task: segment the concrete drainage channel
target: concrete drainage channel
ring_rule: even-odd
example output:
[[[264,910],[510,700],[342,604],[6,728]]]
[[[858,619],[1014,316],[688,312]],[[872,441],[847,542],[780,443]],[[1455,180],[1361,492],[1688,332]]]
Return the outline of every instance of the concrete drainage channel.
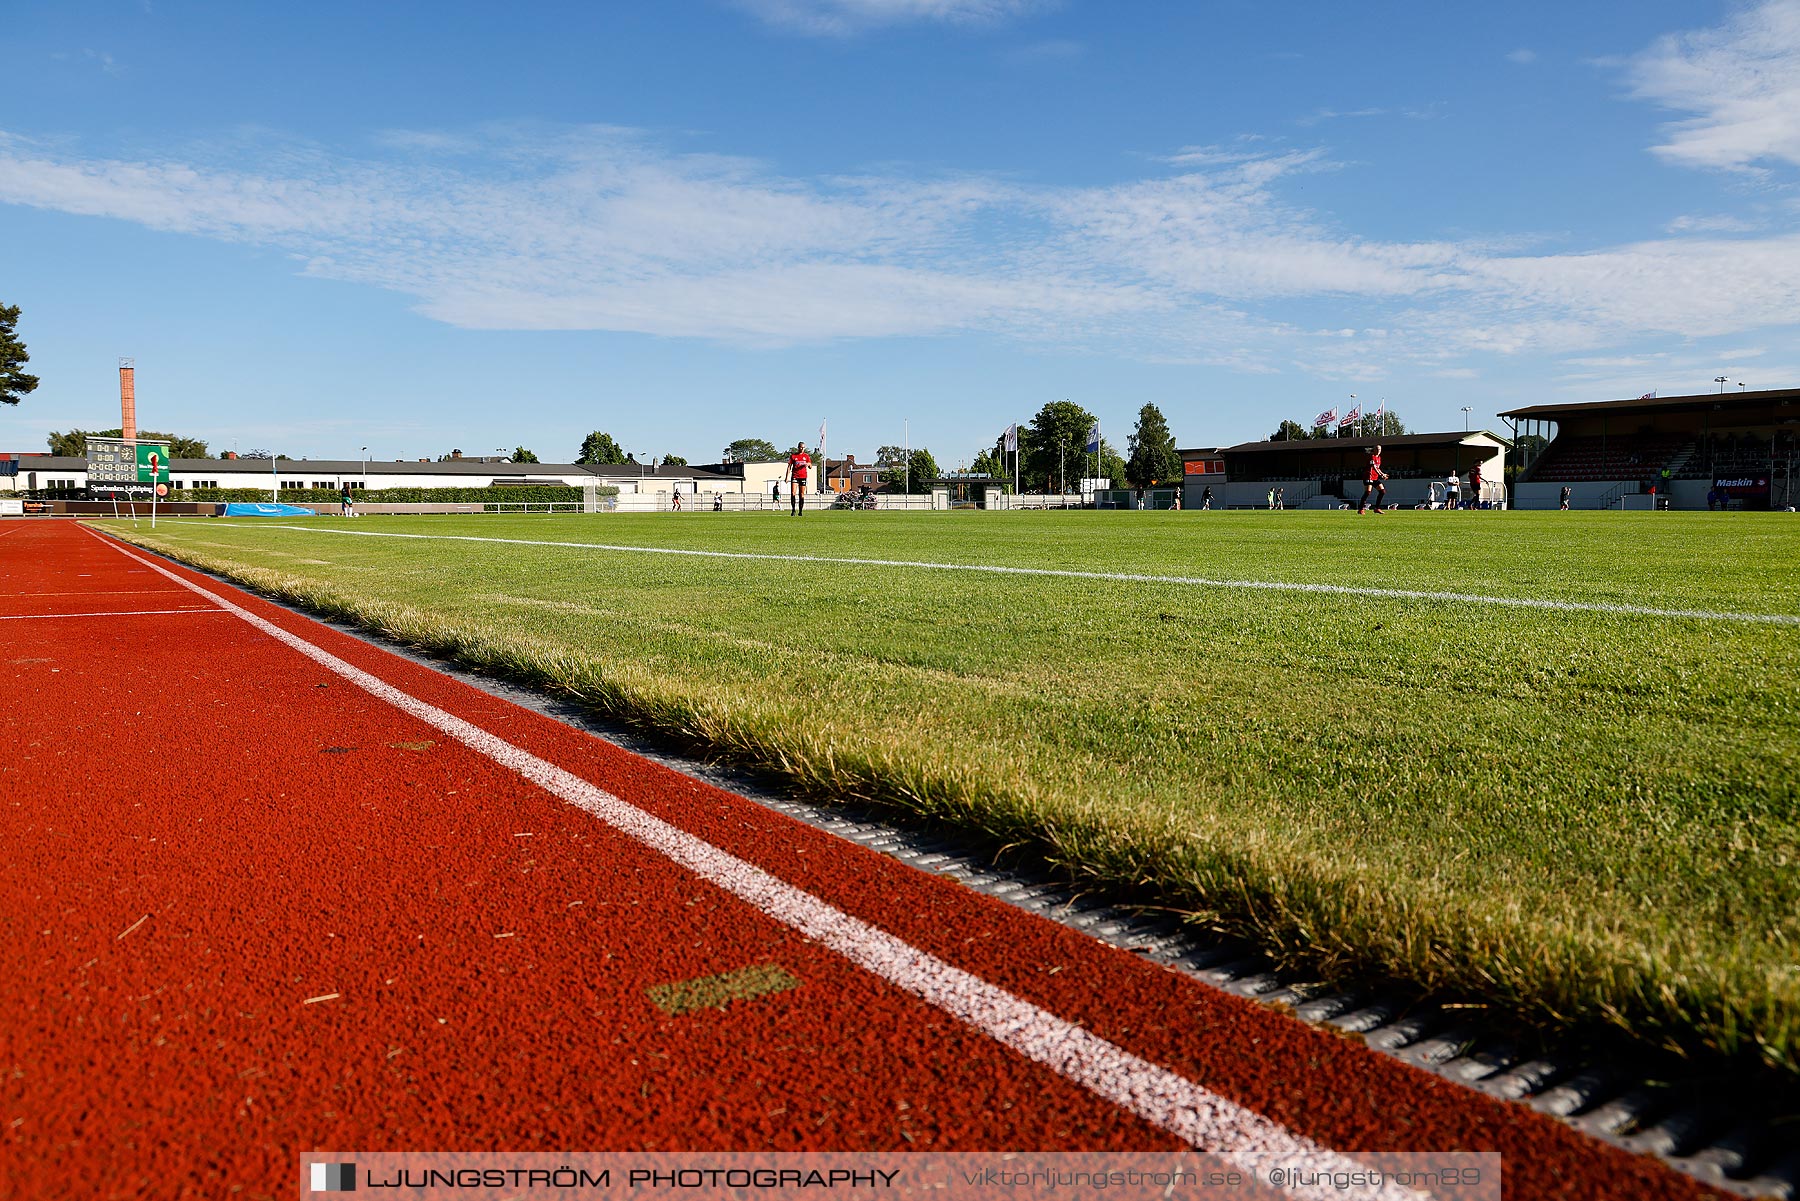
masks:
[[[1251,944],[1183,926],[1167,916],[1141,914],[1071,890],[1042,869],[998,868],[941,832],[914,828],[858,809],[791,799],[765,779],[675,753],[628,727],[599,717],[578,705],[433,655],[339,620],[328,619],[272,597],[265,600],[617,744],[622,748],[806,823],[1189,974],[1227,992],[1288,1010],[1303,1021],[1360,1037],[1372,1048],[1473,1090],[1538,1110],[1597,1140],[1656,1159],[1721,1191],[1749,1198],[1800,1201],[1800,1144],[1751,1110],[1692,1103],[1677,1087],[1645,1083],[1629,1066],[1570,1054],[1526,1059],[1465,1007],[1411,1001],[1403,991],[1369,984],[1349,992],[1285,978]],[[225,586],[240,584],[206,572]]]

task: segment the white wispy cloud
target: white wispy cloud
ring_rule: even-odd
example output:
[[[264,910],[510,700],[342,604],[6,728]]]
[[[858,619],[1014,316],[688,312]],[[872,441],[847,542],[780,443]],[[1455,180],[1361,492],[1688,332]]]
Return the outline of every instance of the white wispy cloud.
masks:
[[[1721,27],[1666,36],[1626,64],[1634,95],[1670,109],[1697,115],[1666,127],[1667,140],[1653,149],[1661,158],[1683,165],[1748,171],[1770,162],[1800,165],[1800,0],[1766,0],[1738,11]]]
[[[1591,353],[1647,336],[1704,338],[1793,325],[1800,310],[1800,235],[1729,238],[1688,235],[1561,254],[1529,253],[1501,238],[1401,242],[1362,236],[1287,198],[1298,183],[1339,169],[1323,150],[1259,149],[1251,142],[1179,150],[1146,177],[1107,187],[1052,187],[979,176],[917,178],[896,168],[855,176],[792,178],[750,159],[671,153],[638,133],[612,128],[493,127],[458,131],[383,131],[379,156],[358,158],[243,137],[177,160],[89,156],[0,134],[0,201],[288,251],[308,275],[364,283],[413,296],[420,313],[456,325],[484,328],[607,330],[772,345],[819,340],[980,332],[1063,346],[1088,345],[1156,361],[1211,362],[1249,371],[1296,367],[1339,378],[1370,378],[1403,363],[1452,372],[1472,353]]]
[[[1663,226],[1666,232],[1677,234],[1692,233],[1744,233],[1753,232],[1763,227],[1758,222],[1737,216],[1715,214],[1711,215],[1683,215],[1672,219]]]
[[[1528,65],[1537,61],[1538,56],[1536,52],[1528,48],[1518,48],[1509,52],[1504,56],[1506,60],[1517,65]]]
[[[1048,6],[1048,0],[735,0],[736,4],[771,25],[814,36],[847,36],[884,26],[921,22],[930,22],[969,26],[991,26]]]

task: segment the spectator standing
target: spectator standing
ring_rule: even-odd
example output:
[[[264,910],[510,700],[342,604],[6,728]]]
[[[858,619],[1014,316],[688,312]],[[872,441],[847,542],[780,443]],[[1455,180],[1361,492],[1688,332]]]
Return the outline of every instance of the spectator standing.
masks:
[[[722,512],[723,508],[722,493],[715,493],[712,507],[714,512]]]
[[[1471,470],[1468,504],[1471,509],[1480,509],[1482,502],[1482,477],[1480,464],[1476,463]]]
[[[1460,480],[1454,470],[1445,478],[1445,510],[1453,510],[1458,508],[1460,503]]]
[[[1572,491],[1571,487],[1566,485],[1561,488],[1560,497],[1560,503],[1559,507],[1561,511],[1567,511],[1570,506],[1570,502]]]
[[[1209,484],[1203,488],[1201,509],[1204,511],[1210,510],[1213,499],[1213,490]]]

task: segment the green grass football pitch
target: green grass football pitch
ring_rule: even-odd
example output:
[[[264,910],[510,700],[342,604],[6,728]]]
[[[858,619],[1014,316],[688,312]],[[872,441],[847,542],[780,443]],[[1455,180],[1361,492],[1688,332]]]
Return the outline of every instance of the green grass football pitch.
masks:
[[[1611,1023],[1671,1044],[1759,1056],[1792,1074],[1800,1057],[1800,519],[1784,514],[1197,512],[711,514],[162,522],[160,530],[103,522],[113,531],[284,596],[582,697],[609,711],[820,792],[892,804],[1043,851],[1085,879],[1154,894],[1171,907],[1258,937],[1321,974],[1374,970],[1519,1010],[1551,1025]]]

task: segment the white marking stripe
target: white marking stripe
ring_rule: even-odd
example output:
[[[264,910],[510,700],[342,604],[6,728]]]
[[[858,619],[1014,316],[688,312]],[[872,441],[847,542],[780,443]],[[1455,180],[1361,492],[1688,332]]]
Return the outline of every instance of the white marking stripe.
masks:
[[[350,536],[420,540],[437,540],[602,550],[611,552],[955,571],[1004,575],[1041,576],[1102,581],[1137,582],[1215,588],[1300,592],[1388,599],[1439,601],[1562,611],[1573,611],[1768,624],[1800,625],[1800,615],[1664,608],[1601,602],[1564,601],[1438,591],[1381,588],[1301,582],[1218,579],[1200,577],[1082,571],[1066,569],[724,551],[449,535],[433,535],[273,525],[261,528]]]
[[[349,681],[594,816],[876,976],[958,1018],[1015,1051],[1200,1148],[1219,1153],[1258,1173],[1278,1167],[1330,1173],[1363,1171],[1355,1161],[1324,1148],[1266,1118],[943,961],[602,790],[596,786],[394,686],[144,558],[109,542],[126,557],[146,564]],[[1295,1197],[1412,1201],[1424,1195],[1385,1182],[1376,1187],[1289,1189]]]
[[[222,611],[216,608],[202,607],[147,611],[114,611],[79,613],[29,614],[17,615],[0,615],[0,621],[11,620],[26,620],[156,615],[213,613]]]
[[[183,589],[144,589],[137,590],[86,591],[80,592],[29,592],[0,594],[0,598],[19,597],[113,596],[124,595],[184,595]]]

